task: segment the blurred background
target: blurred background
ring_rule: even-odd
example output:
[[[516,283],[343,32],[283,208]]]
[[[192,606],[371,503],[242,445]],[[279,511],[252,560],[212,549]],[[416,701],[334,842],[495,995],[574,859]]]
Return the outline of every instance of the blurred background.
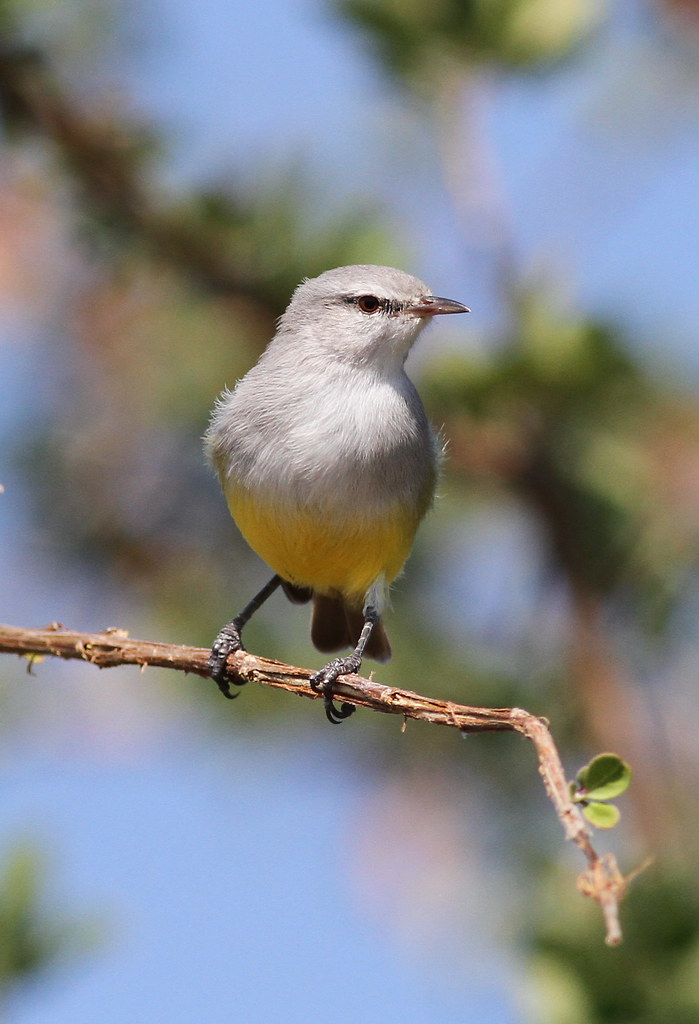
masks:
[[[411,358],[411,372],[450,446],[440,498],[394,595],[388,625],[396,655],[379,680],[468,704],[519,705],[549,718],[571,776],[594,753],[611,748],[635,767],[619,827],[597,845],[616,850],[623,870],[655,857],[623,905],[624,946],[605,949],[600,914],[574,891],[580,854],[567,846],[541,786],[532,749],[517,735],[460,736],[363,711],[335,730],[315,704],[250,686],[230,705],[209,682],[171,673],[1,659],[2,797],[0,804],[0,1013],[15,1024],[126,1022],[394,1021],[410,1024],[692,1024],[699,1019],[698,763],[699,537],[699,2],[692,0],[270,0],[260,5],[210,0],[0,0],[0,620],[31,627],[57,620],[85,632],[117,625],[140,637],[205,646],[269,575],[239,539],[200,447],[213,399],[254,363],[298,281],[333,266],[366,261],[400,266],[474,309],[468,320],[435,324]],[[323,662],[308,642],[306,612],[275,596],[245,631],[250,650],[312,668]]]

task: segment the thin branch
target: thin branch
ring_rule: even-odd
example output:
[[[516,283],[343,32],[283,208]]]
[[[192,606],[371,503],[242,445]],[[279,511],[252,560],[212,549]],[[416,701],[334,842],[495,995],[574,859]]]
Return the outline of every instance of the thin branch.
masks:
[[[588,866],[578,880],[579,891],[600,903],[605,922],[607,945],[617,945],[622,938],[618,915],[619,904],[629,883],[620,873],[613,855],[600,856],[592,846],[589,830],[578,808],[572,801],[560,757],[547,724],[543,719],[519,708],[486,708],[463,705],[424,696],[411,691],[387,686],[357,675],[346,675],[339,680],[335,691],[344,701],[376,711],[455,728],[464,733],[488,731],[513,731],[521,733],[533,743],[538,757],[540,774],[566,835],[583,853]],[[40,630],[0,625],[0,652],[21,655],[29,659],[50,656],[87,661],[101,668],[129,665],[164,667],[208,677],[208,649],[130,639],[124,630],[110,629],[94,634],[77,633],[54,623]],[[309,686],[310,671],[240,651],[229,657],[228,667],[231,678],[239,684],[255,682],[314,700],[320,697]]]

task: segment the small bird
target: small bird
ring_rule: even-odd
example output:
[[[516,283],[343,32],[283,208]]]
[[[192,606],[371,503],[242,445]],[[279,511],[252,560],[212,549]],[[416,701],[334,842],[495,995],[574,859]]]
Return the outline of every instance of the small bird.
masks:
[[[333,660],[311,676],[311,687],[324,696],[327,719],[336,725],[355,710],[351,704],[334,705],[332,688],[340,674],[358,672],[364,656],[386,662],[392,653],[381,618],[390,584],[399,575],[410,552],[418,525],[433,502],[442,446],[427,419],[421,400],[403,365],[421,329],[436,315],[470,312],[462,303],[435,296],[423,282],[401,270],[373,264],[335,268],[300,284],[279,321],[277,332],[257,363],[233,388],[218,398],[205,439],[205,448],[218,474],[231,514],[248,544],[274,570],[275,576],[215,638],[209,661],[210,674],[226,697],[232,697],[226,667],[228,654],[243,648],[240,632],[252,615],[280,585],[292,603],[313,602],[311,638],[318,651],[330,653],[351,647],[353,653]]]

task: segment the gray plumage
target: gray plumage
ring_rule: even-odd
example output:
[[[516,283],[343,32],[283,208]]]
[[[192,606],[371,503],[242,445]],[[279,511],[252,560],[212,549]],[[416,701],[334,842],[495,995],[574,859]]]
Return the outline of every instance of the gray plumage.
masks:
[[[395,268],[365,265],[338,268],[303,282],[295,292],[273,338],[255,366],[215,406],[205,444],[236,517],[235,494],[242,492],[287,517],[292,532],[296,514],[317,517],[319,531],[365,530],[400,508],[414,524],[409,540],[433,498],[441,446],[426,417],[420,397],[404,370],[405,360],[420,331],[432,315],[467,311],[461,304],[434,297],[423,282]],[[382,611],[388,581],[378,576],[360,599],[325,586],[317,598],[313,640],[321,650],[334,650],[355,642],[362,623],[362,602]],[[391,653],[380,622],[365,652],[381,659]],[[313,581],[300,575],[288,582],[313,589]],[[293,535],[284,542],[293,546]]]

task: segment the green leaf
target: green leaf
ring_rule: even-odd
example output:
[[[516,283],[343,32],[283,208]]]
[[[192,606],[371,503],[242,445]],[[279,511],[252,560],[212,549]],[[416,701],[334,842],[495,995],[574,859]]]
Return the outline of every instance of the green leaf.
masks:
[[[614,827],[620,819],[620,813],[617,807],[611,804],[592,801],[582,807],[583,814],[592,825],[600,829],[608,829]]]
[[[576,778],[577,788],[577,799],[609,800],[622,794],[628,787],[631,780],[632,768],[614,753],[604,753],[593,758],[591,762],[579,771]]]

